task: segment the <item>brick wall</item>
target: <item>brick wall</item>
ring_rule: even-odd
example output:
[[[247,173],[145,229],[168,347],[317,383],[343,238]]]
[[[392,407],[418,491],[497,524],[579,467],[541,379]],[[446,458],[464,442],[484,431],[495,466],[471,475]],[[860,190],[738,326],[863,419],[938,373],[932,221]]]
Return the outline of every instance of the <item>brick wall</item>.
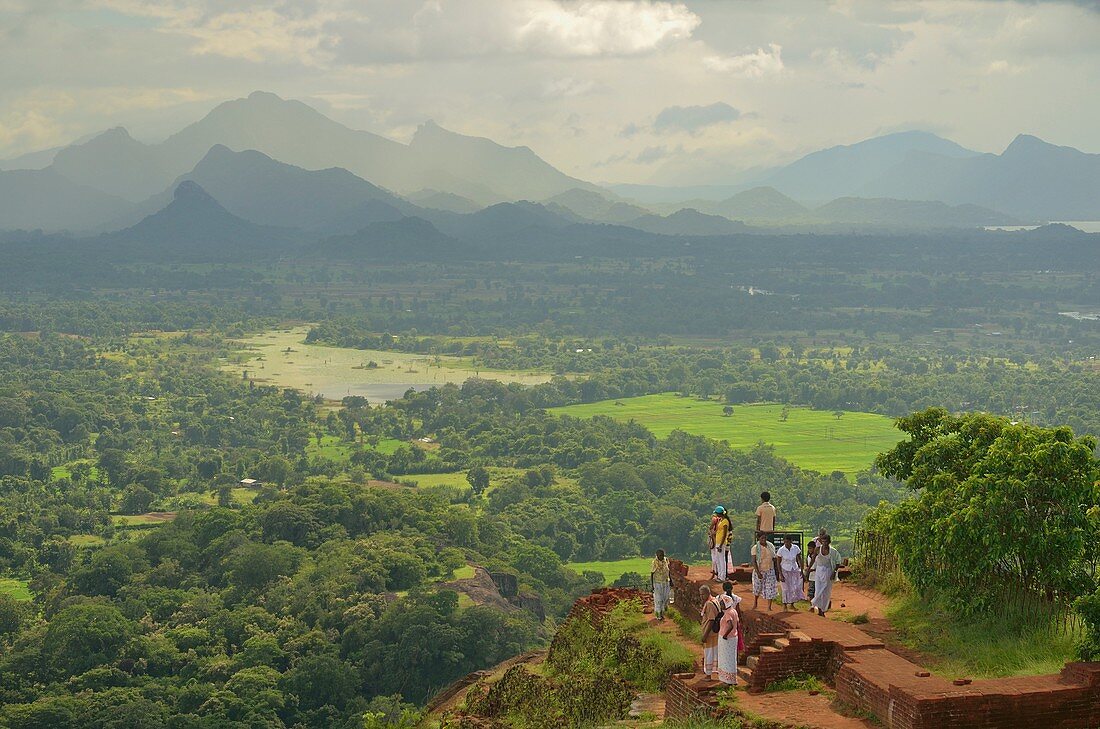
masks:
[[[745,610],[742,602],[744,620],[742,628],[745,642],[747,647],[745,652],[751,655],[757,653],[762,645],[768,644],[776,637],[785,636],[790,628],[774,616],[764,613]]]
[[[831,683],[841,663],[841,652],[835,643],[818,640],[802,641],[792,640],[789,646],[773,652],[766,650],[760,653],[757,665],[753,670],[749,686],[749,690],[763,690],[770,684],[787,678],[806,675],[814,676]]]
[[[837,672],[835,682],[838,698],[850,705],[871,712],[892,729],[937,729],[941,727],[957,727],[961,729],[1036,729],[1049,727],[1090,729],[1100,727],[1100,664],[1068,664],[1061,674],[975,681],[961,685],[911,669],[918,668],[883,649],[858,651]]]
[[[683,674],[673,674],[670,678],[665,690],[665,719],[686,719],[694,717],[716,718],[721,712],[713,688],[703,688],[693,672]]]

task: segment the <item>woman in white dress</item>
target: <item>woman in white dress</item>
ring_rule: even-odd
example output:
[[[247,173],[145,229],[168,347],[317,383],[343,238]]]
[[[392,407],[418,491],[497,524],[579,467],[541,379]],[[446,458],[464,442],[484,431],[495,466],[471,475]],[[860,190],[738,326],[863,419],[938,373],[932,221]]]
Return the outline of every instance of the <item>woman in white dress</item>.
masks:
[[[724,585],[725,594],[719,596],[723,612],[718,633],[717,658],[717,677],[720,682],[730,685],[737,685],[737,661],[739,649],[739,634],[740,616],[738,610],[738,604],[742,598],[732,593],[733,584],[727,581]]]
[[[815,581],[815,594],[811,603],[813,608],[819,615],[824,616],[830,607],[833,582],[838,568],[841,563],[839,553],[831,547],[831,537],[827,535],[818,538],[819,547],[818,551],[811,560],[810,567]]]

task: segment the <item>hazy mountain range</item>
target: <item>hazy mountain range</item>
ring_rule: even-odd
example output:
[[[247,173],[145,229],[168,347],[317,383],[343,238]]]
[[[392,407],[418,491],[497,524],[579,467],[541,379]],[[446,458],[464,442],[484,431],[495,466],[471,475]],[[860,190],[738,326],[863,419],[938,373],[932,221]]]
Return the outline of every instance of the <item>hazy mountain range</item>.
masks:
[[[1100,220],[1100,154],[1090,154],[1068,147],[1055,146],[1030,135],[1020,135],[1000,154],[981,154],[927,132],[903,132],[814,152],[782,168],[758,172],[748,184],[735,187],[695,188],[691,197],[683,196],[681,189],[633,185],[612,185],[612,192],[654,204],[698,205],[694,197],[712,201],[729,200],[734,193],[767,186],[805,205],[817,206],[839,197],[888,198],[899,200],[940,202],[951,206],[978,205],[1001,213],[1006,217],[1029,220]],[[726,209],[721,214],[737,214],[737,209]]]
[[[485,231],[500,236],[535,227],[546,229],[596,222],[662,235],[729,235],[758,226],[780,229],[825,227],[891,229],[970,227],[1056,219],[1100,220],[1100,157],[1021,135],[1001,154],[980,154],[927,132],[905,132],[814,152],[782,168],[758,172],[747,189],[672,189],[638,186],[604,188],[564,175],[525,147],[504,147],[490,140],[453,133],[427,121],[407,145],[367,132],[349,129],[301,103],[258,92],[219,105],[202,119],[156,144],[143,144],[118,127],[63,148],[31,154],[0,165],[0,228],[93,233],[126,230],[174,206],[198,205],[193,195],[237,220],[275,230],[296,229],[315,236],[352,235],[365,230],[388,240],[426,231],[402,220],[414,217],[448,239],[460,240]],[[447,247],[440,238],[424,251]]]

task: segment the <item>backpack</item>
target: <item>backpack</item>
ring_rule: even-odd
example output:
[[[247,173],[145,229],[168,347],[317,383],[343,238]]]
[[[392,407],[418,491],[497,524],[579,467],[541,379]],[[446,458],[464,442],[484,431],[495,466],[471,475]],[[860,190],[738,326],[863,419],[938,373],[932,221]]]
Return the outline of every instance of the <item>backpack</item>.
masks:
[[[718,615],[710,620],[710,630],[717,635],[720,632],[721,622],[724,612],[721,603],[713,597],[711,599],[719,609]]]

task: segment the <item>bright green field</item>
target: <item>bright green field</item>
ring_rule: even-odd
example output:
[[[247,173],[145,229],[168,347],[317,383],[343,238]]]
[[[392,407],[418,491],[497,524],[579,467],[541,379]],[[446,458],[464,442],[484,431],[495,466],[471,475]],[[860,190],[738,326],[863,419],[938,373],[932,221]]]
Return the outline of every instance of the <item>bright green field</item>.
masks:
[[[0,578],[0,593],[19,601],[30,601],[33,597],[28,587],[27,582],[19,579],[11,578]]]
[[[422,474],[412,474],[397,477],[402,482],[415,482],[418,488],[430,488],[444,486],[454,487],[466,490],[470,488],[466,475],[466,470],[450,473]],[[487,467],[490,477],[490,490],[502,480],[522,473],[522,470],[508,467]]]
[[[609,585],[625,573],[634,572],[640,574],[643,578],[648,579],[649,572],[653,557],[636,557],[610,561],[571,562],[564,565],[578,574],[588,571],[601,572],[604,576],[604,584]]]
[[[635,572],[647,578],[652,560],[650,556],[610,561],[578,562],[567,563],[566,567],[580,574],[586,571],[601,572],[604,576],[604,584],[608,586],[622,575],[629,572]]]
[[[90,534],[77,534],[69,537],[67,541],[77,548],[84,548],[99,547],[106,543],[102,536]]]
[[[860,412],[846,412],[839,420],[830,412],[790,407],[787,421],[780,422],[781,405],[735,405],[732,417],[723,416],[723,403],[680,397],[674,394],[660,394],[555,408],[549,412],[577,417],[609,416],[622,421],[633,420],[646,427],[659,437],[665,437],[674,430],[725,440],[735,448],[749,448],[761,441],[775,447],[777,454],[805,469],[828,473],[839,470],[850,478],[859,471],[868,468],[877,454],[890,449],[903,437],[893,426],[893,420],[885,416]]]

